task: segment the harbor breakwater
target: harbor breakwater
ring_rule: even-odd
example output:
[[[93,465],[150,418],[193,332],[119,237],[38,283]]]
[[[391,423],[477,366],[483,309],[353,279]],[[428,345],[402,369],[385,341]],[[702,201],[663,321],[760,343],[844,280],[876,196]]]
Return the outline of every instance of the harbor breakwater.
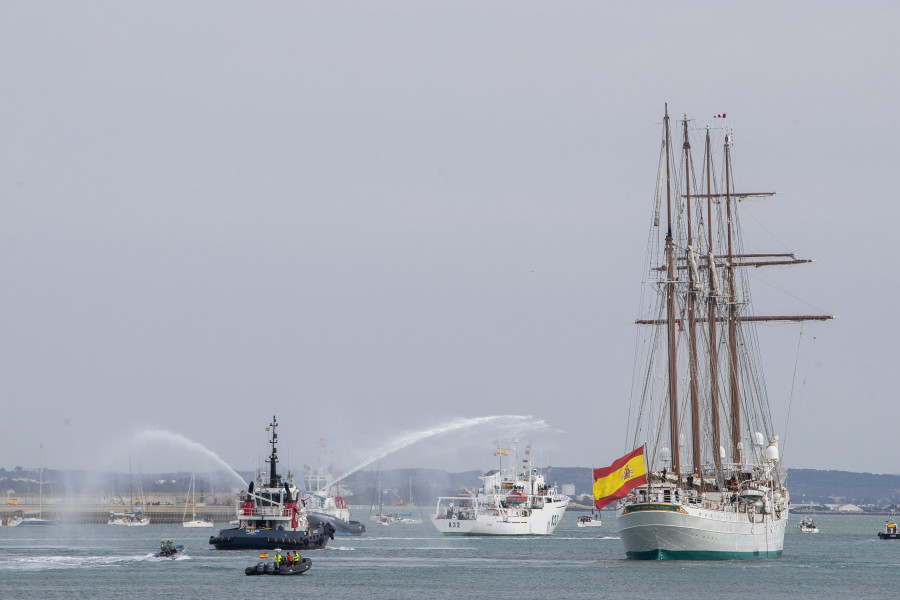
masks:
[[[0,507],[0,524],[5,526],[14,515],[35,515],[39,512],[43,518],[54,519],[63,524],[104,524],[108,522],[111,513],[132,512],[132,507],[120,503],[92,502],[82,498],[50,497],[45,496],[42,504],[30,499],[20,499],[14,504],[9,503]],[[145,502],[143,506],[143,513],[150,518],[151,523],[181,523],[185,518],[190,519],[192,508],[182,500],[179,504],[171,499],[162,498],[155,501]],[[236,517],[236,498],[220,494],[217,498],[215,504],[197,503],[193,506],[193,512],[198,516],[202,515],[218,523],[227,523]]]

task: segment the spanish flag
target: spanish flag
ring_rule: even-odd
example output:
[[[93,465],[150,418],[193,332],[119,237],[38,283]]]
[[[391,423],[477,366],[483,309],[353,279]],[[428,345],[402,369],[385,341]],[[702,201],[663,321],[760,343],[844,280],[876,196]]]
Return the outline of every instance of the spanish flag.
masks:
[[[509,449],[501,448],[497,448],[495,451],[494,455],[496,456],[498,455],[509,456]]]
[[[593,490],[596,508],[600,509],[617,499],[625,497],[630,489],[647,483],[647,472],[644,457],[644,445],[612,463],[610,467],[595,469],[593,473],[594,479]]]
[[[263,552],[259,553],[259,559],[264,559],[268,558],[268,552]]]

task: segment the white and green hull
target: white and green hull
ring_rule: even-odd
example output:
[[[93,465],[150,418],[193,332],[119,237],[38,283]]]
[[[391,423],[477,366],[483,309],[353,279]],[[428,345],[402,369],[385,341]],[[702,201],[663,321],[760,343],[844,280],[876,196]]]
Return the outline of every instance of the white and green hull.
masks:
[[[726,560],[781,557],[783,547],[784,535],[788,518],[787,509],[776,514],[751,513],[734,511],[732,507],[722,508],[669,503],[622,503],[617,509],[617,525],[627,557],[636,559]]]

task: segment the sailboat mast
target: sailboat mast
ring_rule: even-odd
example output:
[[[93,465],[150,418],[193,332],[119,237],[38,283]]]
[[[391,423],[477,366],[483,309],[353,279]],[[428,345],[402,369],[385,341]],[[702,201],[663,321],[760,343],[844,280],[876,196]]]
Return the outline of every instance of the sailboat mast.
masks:
[[[699,284],[696,271],[696,261],[693,252],[691,192],[691,148],[689,140],[688,121],[686,115],[683,122],[684,129],[685,191],[687,212],[687,242],[689,283],[688,296],[688,329],[690,349],[689,356],[689,384],[691,413],[693,472],[701,475],[700,422],[697,357],[696,320],[695,307]]]
[[[709,253],[708,258],[709,280],[710,290],[708,296],[709,346],[709,361],[710,395],[713,443],[713,459],[717,481],[722,477],[722,470],[720,449],[721,444],[719,405],[718,370],[716,314],[716,296],[720,294],[717,278],[713,247],[713,230],[711,177],[712,173],[711,156],[711,145],[709,129],[707,126],[705,145],[707,193],[707,216]]]
[[[733,462],[737,465],[741,464],[740,447],[740,400],[737,343],[737,320],[736,316],[737,302],[734,279],[735,274],[732,237],[733,225],[732,202],[731,190],[730,135],[726,135],[725,142],[725,161],[726,195],[728,260],[726,264],[729,296],[728,309],[728,326],[730,365],[731,419],[732,454]]]
[[[42,520],[42,496],[43,478],[44,460],[43,449],[43,445],[41,442],[40,447],[40,460],[39,483],[39,505],[38,518]]]
[[[678,415],[676,333],[675,310],[675,284],[674,243],[672,233],[672,215],[670,161],[671,154],[669,120],[667,104],[665,113],[666,163],[667,224],[666,247],[667,275],[666,289],[667,303],[669,409],[671,454],[673,470],[676,476],[680,478],[680,467]]]

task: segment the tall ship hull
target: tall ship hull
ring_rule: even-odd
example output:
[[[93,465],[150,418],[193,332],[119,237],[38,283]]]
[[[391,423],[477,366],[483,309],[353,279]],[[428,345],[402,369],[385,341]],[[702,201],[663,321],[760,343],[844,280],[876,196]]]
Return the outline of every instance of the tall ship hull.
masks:
[[[270,465],[269,473],[260,473],[240,499],[237,508],[238,527],[220,530],[218,535],[210,537],[209,543],[219,550],[275,549],[292,550],[307,550],[324,548],[329,539],[334,539],[335,527],[327,522],[313,522],[308,520],[306,508],[300,500],[301,491],[293,484],[293,475],[289,474],[284,480],[277,472],[277,421],[274,416],[272,422],[266,430],[271,432],[270,440],[271,452],[267,461]]]
[[[622,505],[616,512],[618,531],[628,558],[645,559],[724,560],[755,558],[777,558],[782,555],[784,534],[787,522],[786,512],[779,518],[769,515],[748,515],[744,512],[666,503],[638,503]]]
[[[439,532],[449,535],[504,535],[508,536],[551,535],[560,523],[569,501],[569,497],[558,493],[556,487],[547,484],[543,475],[532,467],[530,459],[526,457],[520,471],[514,467],[490,471],[480,478],[484,484],[478,490],[467,490],[456,496],[439,498],[431,522]],[[508,456],[508,449],[497,449],[501,456]],[[530,454],[530,445],[525,456]]]
[[[737,192],[732,184],[731,133],[726,125],[698,129],[705,149],[701,168],[693,168],[691,120],[683,118],[683,138],[673,143],[666,110],[652,227],[645,264],[652,292],[641,296],[642,317],[634,322],[643,328],[638,340],[630,416],[631,452],[606,468],[594,470],[595,507],[599,508],[616,501],[616,525],[627,557],[637,559],[717,559],[776,558],[782,555],[790,501],[762,370],[756,323],[824,321],[831,315],[754,315],[747,269],[808,263],[791,253],[746,253],[739,216],[739,201],[772,196],[774,192]],[[724,133],[722,169],[713,169],[711,132]],[[677,145],[681,150],[679,160],[671,149]]]

